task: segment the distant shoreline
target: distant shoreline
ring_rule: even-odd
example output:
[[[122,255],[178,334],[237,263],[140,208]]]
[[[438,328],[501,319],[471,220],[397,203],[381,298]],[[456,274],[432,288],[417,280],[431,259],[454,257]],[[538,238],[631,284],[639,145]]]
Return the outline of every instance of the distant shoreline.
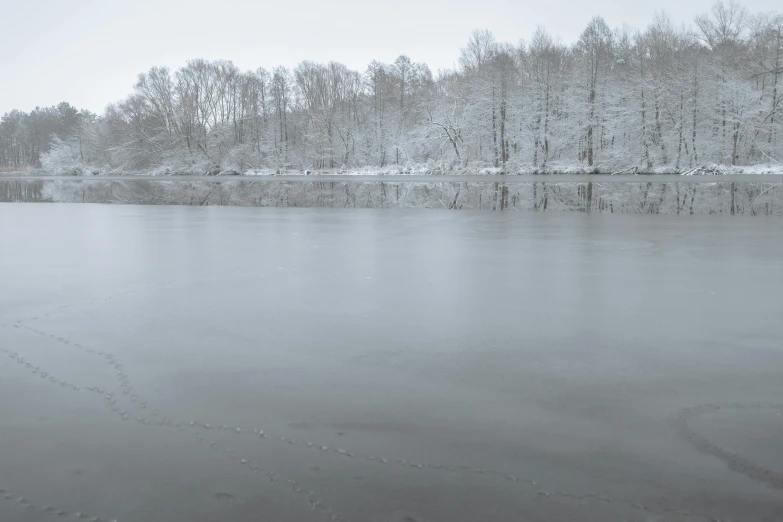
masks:
[[[368,174],[295,174],[249,175],[245,174],[212,176],[180,174],[152,176],[135,174],[62,176],[34,174],[7,173],[0,175],[0,180],[41,181],[128,181],[217,182],[228,181],[287,182],[299,183],[308,182],[371,183],[375,182],[396,183],[585,183],[707,183],[729,182],[740,183],[783,183],[783,176],[776,174],[727,174],[690,176],[678,174],[643,173],[614,175],[605,173],[583,174],[557,173],[537,174],[456,174],[424,175],[410,174],[406,175]]]
[[[208,171],[189,166],[167,166],[139,171],[129,170],[110,170],[103,168],[85,166],[66,172],[54,172],[32,167],[21,170],[0,172],[0,178],[27,179],[151,179],[214,179],[218,178],[277,179],[293,180],[314,178],[336,180],[359,179],[370,181],[376,179],[408,181],[421,180],[443,181],[448,180],[471,181],[525,181],[538,182],[545,178],[583,182],[594,180],[622,180],[635,181],[641,178],[654,178],[658,181],[685,181],[689,179],[744,181],[746,177],[757,180],[766,179],[772,182],[783,181],[783,164],[761,164],[740,166],[708,165],[678,170],[661,167],[649,170],[643,170],[636,167],[608,169],[575,164],[544,170],[537,169],[530,166],[504,170],[500,168],[458,167],[396,166],[378,167],[374,166],[315,170],[290,168],[250,168],[242,171],[231,169],[215,169]]]

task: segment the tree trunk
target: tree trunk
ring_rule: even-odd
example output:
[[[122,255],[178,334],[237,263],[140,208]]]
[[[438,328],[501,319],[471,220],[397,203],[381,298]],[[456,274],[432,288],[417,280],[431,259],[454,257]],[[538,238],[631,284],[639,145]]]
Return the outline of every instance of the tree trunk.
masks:
[[[495,97],[495,87],[493,82],[492,93],[492,109],[491,113],[492,123],[493,150],[494,156],[494,165],[496,169],[499,165],[498,150],[497,141],[496,120]]]
[[[775,128],[774,124],[777,107],[778,89],[777,91],[779,73],[781,69],[780,62],[781,38],[781,32],[778,27],[776,38],[775,70],[773,78],[772,107],[771,118],[770,117],[771,127],[769,138],[769,142],[773,143],[773,134],[775,134]],[[776,143],[776,136],[774,140]]]
[[[649,153],[649,145],[647,140],[646,119],[645,94],[644,87],[643,87],[645,80],[643,69],[643,59],[640,59],[641,79],[642,81],[641,98],[642,141],[647,169],[652,169],[652,162]]]
[[[685,95],[681,94],[680,101],[679,119],[678,140],[678,147],[676,163],[675,170],[679,171],[680,167],[683,144],[683,101]]]
[[[696,61],[694,64],[693,89],[693,100],[692,123],[692,144],[694,160],[694,163],[698,164],[698,157],[696,141],[697,135],[697,122],[698,88],[697,76],[698,70],[698,64]]]
[[[593,127],[594,123],[594,110],[595,90],[594,86],[591,86],[588,102],[589,106],[588,131],[587,132],[587,154],[588,166],[593,166],[594,157],[593,146],[593,137],[594,131]]]

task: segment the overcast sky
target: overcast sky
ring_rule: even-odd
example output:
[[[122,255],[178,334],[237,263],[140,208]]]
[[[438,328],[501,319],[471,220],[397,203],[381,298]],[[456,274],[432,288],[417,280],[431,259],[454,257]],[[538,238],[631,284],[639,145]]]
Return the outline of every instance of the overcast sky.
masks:
[[[600,13],[612,28],[627,24],[635,28],[646,28],[657,11],[664,10],[677,24],[690,23],[695,15],[708,11],[714,0],[662,0],[634,2],[611,0],[398,0],[381,2],[376,0],[212,0],[4,0],[0,29],[0,115],[14,108],[25,110],[66,101],[101,114],[106,105],[129,95],[138,74],[158,64],[175,69],[191,58],[230,59],[243,70],[282,65],[292,67],[304,59],[325,62],[333,59],[362,72],[372,59],[390,63],[401,54],[408,54],[412,60],[425,62],[434,70],[454,67],[461,48],[473,29],[491,29],[498,40],[515,43],[528,38],[539,24],[566,43],[574,41],[592,16]],[[777,0],[747,0],[741,3],[752,12],[780,10]]]

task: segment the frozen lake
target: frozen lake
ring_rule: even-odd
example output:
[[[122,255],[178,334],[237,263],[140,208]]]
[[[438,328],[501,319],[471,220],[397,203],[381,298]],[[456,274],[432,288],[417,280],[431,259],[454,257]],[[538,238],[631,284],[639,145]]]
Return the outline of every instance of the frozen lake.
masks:
[[[746,217],[348,210],[5,204],[0,205],[0,504],[2,522],[98,518],[123,522],[301,521],[402,522],[685,520],[783,520],[783,227],[779,218]]]

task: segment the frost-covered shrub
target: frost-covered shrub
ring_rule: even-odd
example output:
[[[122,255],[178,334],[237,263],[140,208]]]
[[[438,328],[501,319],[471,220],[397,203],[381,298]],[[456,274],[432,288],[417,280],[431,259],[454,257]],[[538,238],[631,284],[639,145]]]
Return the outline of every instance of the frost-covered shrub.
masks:
[[[57,175],[84,175],[85,169],[78,143],[75,143],[56,139],[51,147],[49,152],[41,155],[41,167],[46,174]]]

